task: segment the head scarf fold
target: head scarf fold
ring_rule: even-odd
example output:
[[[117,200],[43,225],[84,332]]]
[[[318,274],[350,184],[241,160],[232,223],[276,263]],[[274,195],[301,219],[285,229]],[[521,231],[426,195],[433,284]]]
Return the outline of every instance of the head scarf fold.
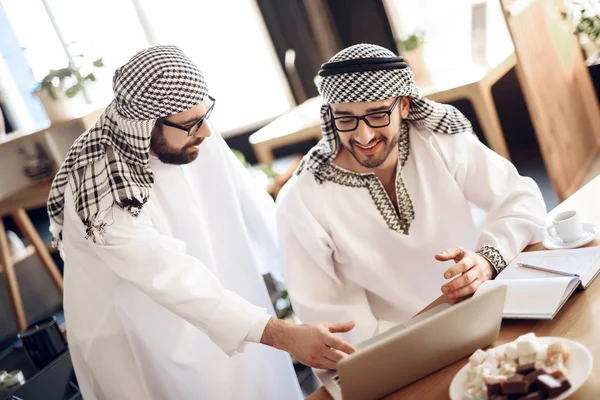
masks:
[[[185,111],[201,103],[208,93],[204,77],[196,65],[177,46],[154,46],[139,52],[115,72],[113,80],[114,98],[93,126],[76,140],[53,181],[47,207],[51,223],[50,227],[56,247],[61,244],[64,216],[65,189],[69,184],[74,196],[76,212],[86,228],[86,238],[102,244],[107,214],[115,204],[137,217],[147,201],[153,181],[153,175],[148,163],[149,159],[151,133],[157,119]]]
[[[450,134],[465,132],[472,132],[472,126],[465,116],[452,106],[431,101],[421,96],[414,82],[413,73],[401,57],[382,47],[370,44],[358,44],[342,50],[321,67],[317,83],[318,89],[323,99],[320,115],[323,138],[304,158],[298,169],[297,173],[307,170],[314,174],[316,179],[322,183],[319,172],[322,167],[332,161],[339,152],[340,142],[333,121],[329,105],[339,103],[378,101],[400,96],[408,96],[412,101],[407,119],[422,124],[425,128],[437,133]]]

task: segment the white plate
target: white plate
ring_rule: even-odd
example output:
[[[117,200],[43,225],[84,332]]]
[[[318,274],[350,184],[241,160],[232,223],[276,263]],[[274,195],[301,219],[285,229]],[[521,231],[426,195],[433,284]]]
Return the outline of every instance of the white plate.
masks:
[[[555,337],[539,337],[539,341],[544,344],[548,344],[558,342],[563,342],[568,346],[570,354],[569,360],[565,364],[568,372],[568,376],[571,388],[559,396],[551,400],[558,400],[565,399],[576,391],[585,382],[592,372],[593,364],[593,359],[592,355],[587,348],[580,343],[563,338]],[[468,372],[468,362],[455,376],[450,386],[449,395],[452,400],[462,400],[464,395],[465,384]],[[497,347],[502,350],[508,343]]]
[[[580,238],[574,241],[570,242],[563,242],[559,237],[546,236],[543,242],[544,247],[551,250],[554,249],[571,249],[579,247],[584,245],[590,242],[597,236],[600,231],[600,227],[598,225],[591,223],[583,223],[582,226],[583,230],[582,234]]]

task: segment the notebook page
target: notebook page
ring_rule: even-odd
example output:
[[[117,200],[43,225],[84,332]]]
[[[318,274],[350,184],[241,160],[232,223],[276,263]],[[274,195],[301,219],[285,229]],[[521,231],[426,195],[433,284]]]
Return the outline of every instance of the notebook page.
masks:
[[[550,318],[558,311],[568,295],[572,292],[572,285],[578,284],[578,278],[566,277],[556,277],[556,274],[553,278],[537,279],[533,278],[498,280],[492,280],[484,282],[476,292],[475,296],[479,295],[500,285],[507,285],[507,295],[503,311],[504,317],[537,318]]]
[[[554,271],[563,272],[577,275],[581,277],[585,276],[600,257],[600,247],[591,247],[587,248],[562,250],[555,250],[537,251],[521,253],[513,263],[518,262],[532,265]],[[597,269],[600,265],[594,267]]]

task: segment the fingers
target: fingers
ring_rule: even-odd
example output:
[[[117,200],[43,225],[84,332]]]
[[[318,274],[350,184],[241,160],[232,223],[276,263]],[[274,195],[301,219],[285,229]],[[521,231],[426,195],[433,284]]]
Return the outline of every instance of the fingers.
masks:
[[[337,367],[336,363],[332,361],[327,359],[324,359],[318,364],[322,366],[318,367],[318,368],[332,370],[336,370],[337,368]]]
[[[457,297],[455,292],[460,289],[472,283],[477,279],[479,279],[479,275],[477,270],[473,268],[442,287],[442,291],[446,294],[448,298],[452,299]]]
[[[356,352],[356,349],[348,343],[333,335],[329,335],[325,340],[325,344],[331,348],[339,350],[344,353],[349,354]]]
[[[349,322],[339,323],[329,324],[328,328],[330,333],[342,333],[347,332],[354,328],[356,322],[352,321],[347,321]]]
[[[444,279],[449,279],[457,275],[464,273],[474,267],[476,263],[474,259],[470,257],[464,257],[461,261],[449,268],[444,274]]]
[[[460,261],[464,256],[465,254],[465,249],[459,246],[456,247],[451,249],[448,249],[442,252],[435,255],[435,258],[439,261],[445,261],[453,259],[456,262]]]
[[[482,280],[478,278],[463,287],[462,287],[449,294],[448,295],[449,298],[455,299],[459,299],[470,295],[474,293],[481,284]]]
[[[341,352],[341,351],[331,348],[330,348],[326,351],[324,355],[328,360],[332,361],[337,364],[337,362],[338,362],[346,356],[346,354]]]

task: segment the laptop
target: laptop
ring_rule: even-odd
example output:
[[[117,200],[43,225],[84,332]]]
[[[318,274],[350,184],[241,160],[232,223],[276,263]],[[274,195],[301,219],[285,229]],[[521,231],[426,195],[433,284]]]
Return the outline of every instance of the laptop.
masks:
[[[334,400],[371,400],[378,399],[416,381],[465,357],[469,356],[477,349],[486,347],[498,339],[507,289],[506,285],[502,285],[478,296],[472,297],[456,305],[441,304],[421,314],[406,322],[355,346],[357,352],[339,361],[337,371],[313,369],[315,373]]]

